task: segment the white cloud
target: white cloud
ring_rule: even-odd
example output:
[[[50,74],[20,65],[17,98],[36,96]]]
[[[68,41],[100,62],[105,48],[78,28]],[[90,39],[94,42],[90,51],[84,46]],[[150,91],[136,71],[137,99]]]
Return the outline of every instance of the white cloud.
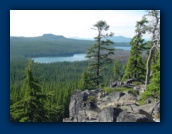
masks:
[[[90,38],[95,36],[96,32],[96,31],[90,29],[98,20],[105,20],[110,26],[110,31],[114,32],[116,36],[117,35],[122,35],[127,37],[131,37],[135,34],[134,33],[136,21],[139,21],[145,13],[145,11],[141,10],[11,10],[10,13],[10,36],[39,36],[46,33],[50,33],[58,35],[63,35],[66,37],[77,37]]]

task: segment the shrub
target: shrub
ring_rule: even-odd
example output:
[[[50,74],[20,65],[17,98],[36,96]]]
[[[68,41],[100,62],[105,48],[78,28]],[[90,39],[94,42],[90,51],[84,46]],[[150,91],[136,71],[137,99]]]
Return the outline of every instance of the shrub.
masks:
[[[88,96],[88,100],[93,102],[96,103],[97,101],[97,100],[96,96]]]
[[[129,88],[128,93],[130,93],[136,96],[140,94],[138,92],[133,90],[134,89],[130,89]]]
[[[141,85],[142,83],[143,82],[135,81],[133,82],[132,83],[132,84],[137,85]]]
[[[114,88],[104,87],[104,89],[103,90],[109,94],[110,93],[114,92],[115,91]]]

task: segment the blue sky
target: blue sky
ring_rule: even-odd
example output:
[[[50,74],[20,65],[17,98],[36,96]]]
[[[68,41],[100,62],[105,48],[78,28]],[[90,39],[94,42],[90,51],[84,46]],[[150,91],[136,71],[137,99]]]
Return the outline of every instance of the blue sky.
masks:
[[[121,35],[127,37],[133,37],[135,34],[135,29],[136,21],[139,21],[146,12],[145,10],[11,10],[10,13],[10,36],[24,36],[28,37],[39,36],[46,33],[51,33],[57,35],[63,35],[66,37],[92,38],[96,36],[97,32],[91,29],[96,22],[100,20],[103,20],[107,22],[110,26],[110,27],[109,31],[115,33],[115,37]],[[146,34],[145,38],[149,38],[148,34],[147,36]]]

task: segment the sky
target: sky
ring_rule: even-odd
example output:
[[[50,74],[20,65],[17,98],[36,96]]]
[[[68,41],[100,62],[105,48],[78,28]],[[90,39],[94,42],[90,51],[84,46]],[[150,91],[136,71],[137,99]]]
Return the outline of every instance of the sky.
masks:
[[[96,36],[97,32],[97,31],[91,29],[96,22],[100,20],[105,20],[110,27],[108,32],[113,32],[115,36],[123,36],[131,38],[135,35],[135,26],[137,21],[141,20],[143,15],[146,14],[146,10],[10,10],[10,36],[20,36],[31,37],[40,36],[44,34],[49,34],[49,33],[57,35],[62,35],[68,38],[71,37],[88,38],[92,38]],[[149,38],[149,36],[145,34],[145,38]]]

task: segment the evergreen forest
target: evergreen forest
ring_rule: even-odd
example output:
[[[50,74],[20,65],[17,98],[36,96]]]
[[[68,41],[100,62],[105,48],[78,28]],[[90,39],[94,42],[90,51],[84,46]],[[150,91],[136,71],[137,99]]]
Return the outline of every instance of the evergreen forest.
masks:
[[[93,27],[97,32],[96,38],[94,36],[94,41],[90,40],[81,40],[66,38],[63,36],[58,36],[51,34],[45,34],[39,37],[10,37],[10,121],[15,122],[62,122],[64,118],[69,118],[69,105],[71,96],[76,89],[81,90],[94,90],[98,88],[105,90],[108,92],[114,90],[114,89],[110,87],[111,83],[115,81],[119,81],[124,82],[129,79],[137,79],[140,83],[145,84],[145,91],[142,95],[139,103],[145,103],[145,100],[151,97],[158,99],[160,99],[160,14],[158,10],[150,10],[143,16],[142,20],[138,20],[135,25],[135,36],[128,42],[116,42],[112,41],[113,33],[108,32],[110,27],[106,21],[101,20],[94,24]],[[41,63],[34,62],[31,58],[36,57],[71,56],[75,54],[79,54],[81,53],[86,53],[88,60],[84,61],[67,62]],[[131,46],[131,51],[114,49],[112,46]],[[143,36],[147,33],[151,34],[151,41],[144,41]],[[150,22],[150,18],[155,21]]]

